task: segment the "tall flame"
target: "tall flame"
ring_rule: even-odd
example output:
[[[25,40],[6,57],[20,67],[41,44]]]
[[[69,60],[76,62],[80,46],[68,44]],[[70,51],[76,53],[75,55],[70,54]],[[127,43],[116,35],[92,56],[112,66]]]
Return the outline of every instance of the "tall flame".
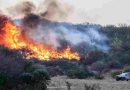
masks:
[[[75,53],[71,52],[71,48],[69,47],[68,47],[64,50],[59,52],[55,50],[52,48],[46,46],[42,44],[36,44],[36,43],[32,41],[27,39],[24,34],[20,27],[18,27],[11,22],[11,21],[7,19],[5,20],[4,21],[4,22],[0,31],[0,44],[5,46],[6,47],[10,49],[22,49],[24,48],[30,51],[31,52],[26,54],[26,59],[35,58],[37,58],[41,60],[45,60],[56,59],[66,58],[70,60],[72,59],[76,59],[79,60],[80,58],[78,54],[79,53],[73,52]]]

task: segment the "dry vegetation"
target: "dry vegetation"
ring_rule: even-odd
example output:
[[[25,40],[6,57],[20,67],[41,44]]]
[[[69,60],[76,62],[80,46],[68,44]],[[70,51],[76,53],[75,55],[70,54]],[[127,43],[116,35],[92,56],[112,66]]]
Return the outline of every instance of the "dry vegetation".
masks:
[[[56,78],[52,78],[50,85],[48,86],[48,90],[68,90],[67,83],[65,82],[69,82],[70,86],[70,90],[130,90],[130,81],[117,81],[113,79],[108,78],[110,79],[99,80],[85,79],[87,80],[83,79],[82,80],[80,79],[68,79],[64,77],[54,77]],[[91,88],[92,87],[97,88],[95,89]],[[89,89],[90,87],[91,89]]]

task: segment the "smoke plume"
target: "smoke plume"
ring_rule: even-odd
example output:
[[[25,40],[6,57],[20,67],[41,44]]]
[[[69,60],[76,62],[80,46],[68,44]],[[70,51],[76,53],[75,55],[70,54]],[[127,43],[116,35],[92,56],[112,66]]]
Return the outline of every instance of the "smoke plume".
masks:
[[[86,43],[87,46],[95,47],[103,51],[107,51],[109,48],[106,43],[107,42],[107,38],[104,34],[100,33],[98,27],[88,27],[84,25],[75,25],[68,23],[62,23],[54,22],[44,19],[41,17],[37,15],[33,14],[29,14],[21,20],[21,27],[23,27],[26,35],[29,39],[34,41],[34,42],[42,44],[53,47],[55,49],[57,49],[63,47],[65,44],[66,46],[68,45],[72,47],[79,46],[83,43]]]
[[[88,27],[84,25],[73,25],[69,23],[61,23],[56,21],[60,20],[65,19],[70,12],[70,11],[74,11],[67,5],[62,3],[58,0],[46,0],[40,4],[36,5],[30,0],[21,3],[16,5],[10,9],[9,8],[10,13],[14,16],[20,16],[20,19],[16,20],[14,20],[15,23],[23,28],[24,31],[26,36],[29,37],[27,38],[36,42],[34,43],[38,43],[47,45],[52,47],[55,49],[57,49],[61,47],[69,45],[69,46],[74,47],[79,45],[79,47],[81,43],[86,43],[87,46],[92,46],[104,51],[107,51],[109,48],[106,43],[107,39],[107,37],[103,34],[101,34],[97,28],[98,27]],[[20,15],[17,15],[18,14]]]
[[[73,12],[72,7],[63,2],[59,0],[40,0],[36,1],[40,3],[38,3],[37,4],[35,0],[20,0],[18,4],[18,0],[17,3],[15,5],[8,7],[4,9],[2,9],[3,12],[4,10],[4,14],[12,18],[22,18],[26,16],[31,13],[33,13],[45,19],[47,19],[53,21],[61,21],[65,20],[68,16],[69,15]],[[1,10],[1,7],[0,9]]]

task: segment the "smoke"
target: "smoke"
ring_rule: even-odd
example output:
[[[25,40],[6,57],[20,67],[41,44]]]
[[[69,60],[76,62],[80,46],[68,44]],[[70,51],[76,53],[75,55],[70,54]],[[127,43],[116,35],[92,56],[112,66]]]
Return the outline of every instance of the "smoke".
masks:
[[[42,44],[53,47],[55,49],[57,49],[63,46],[64,45],[69,45],[72,47],[76,46],[80,46],[81,43],[86,43],[88,47],[89,46],[92,46],[97,48],[103,51],[107,51],[109,48],[106,43],[107,41],[107,37],[103,34],[99,33],[99,29],[98,31],[97,27],[88,27],[76,25],[72,25],[69,23],[58,23],[53,21],[56,21],[61,20],[66,18],[72,10],[69,6],[65,4],[58,0],[45,0],[45,1],[38,4],[39,5],[34,4],[31,0],[27,0],[29,1],[23,2],[14,6],[10,9],[8,9],[12,15],[13,16],[17,16],[22,18],[19,20],[15,20],[14,22],[22,27],[24,31],[26,36],[31,40],[38,44]],[[81,27],[83,28],[80,28]]]
[[[108,49],[106,44],[105,43],[107,39],[106,36],[98,32],[99,31],[95,28],[83,28],[84,31],[82,31],[78,29],[75,28],[76,26],[69,28],[70,27],[66,27],[63,25],[59,27],[58,26],[59,30],[64,34],[61,36],[64,36],[64,39],[68,41],[70,43],[71,43],[72,46],[76,45],[80,45],[81,43],[85,43],[91,46],[95,46],[100,49],[105,50],[107,50]]]
[[[0,10],[2,10],[4,15],[6,15],[12,18],[13,19],[19,18],[23,18],[23,17],[27,16],[27,15],[32,13],[37,15],[45,19],[47,19],[53,21],[64,21],[68,16],[69,15],[73,12],[72,7],[63,2],[59,0],[37,0],[39,1],[35,0],[21,0],[19,1],[14,1],[15,4],[10,5],[5,8],[1,8],[0,6]],[[4,1],[2,3],[6,2],[8,1]]]
[[[24,16],[34,12],[36,7],[35,6],[33,3],[27,1],[25,2],[19,3],[13,7],[12,7],[8,9],[9,13],[16,16],[17,15]]]
[[[68,45],[72,47],[79,46],[83,43],[86,43],[86,46],[95,47],[99,49],[100,50],[105,51],[109,50],[109,48],[106,43],[107,41],[107,37],[98,30],[99,27],[88,27],[84,25],[73,25],[69,23],[62,23],[54,22],[44,19],[41,17],[37,15],[33,14],[29,14],[21,20],[21,24],[18,25],[22,25],[20,26],[24,28],[25,33],[28,38],[29,39],[33,41],[37,44],[43,44],[55,48],[53,49],[57,49],[63,47],[64,45],[66,46]],[[15,21],[16,25],[17,24],[19,23]]]
[[[43,12],[42,11],[41,16],[45,18],[53,21],[56,20],[61,20],[66,18],[67,16],[68,14],[69,16],[70,11],[72,11],[70,7],[71,6],[69,6],[64,3],[59,2],[61,1],[55,0],[47,0],[43,3],[45,3],[45,8],[46,8],[45,12]]]

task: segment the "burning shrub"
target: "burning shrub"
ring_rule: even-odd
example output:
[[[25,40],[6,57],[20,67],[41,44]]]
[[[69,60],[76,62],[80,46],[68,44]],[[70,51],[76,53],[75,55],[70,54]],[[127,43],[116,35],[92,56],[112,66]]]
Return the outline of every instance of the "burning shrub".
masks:
[[[26,49],[29,51],[27,53],[26,51],[26,56],[23,58],[29,59],[34,58],[38,58],[40,60],[49,60],[55,58],[53,59],[65,58],[70,59],[68,60],[75,59],[80,60],[80,57],[78,53],[73,51],[72,53],[72,48],[69,46],[65,48],[67,49],[62,50],[58,50],[53,48],[52,45],[47,45],[44,43],[40,43],[32,38],[35,38],[36,40],[36,37],[31,38],[31,36],[37,36],[37,35],[33,35],[37,33],[38,35],[41,34],[41,31],[40,33],[36,32],[34,32],[32,28],[31,29],[31,30],[28,28],[28,30],[24,30],[20,27],[16,26],[12,21],[5,17],[2,17],[1,15],[0,19],[1,23],[0,32],[0,45],[4,45],[4,47],[6,47],[11,50],[15,50]],[[29,15],[29,18],[26,18],[30,20],[30,19],[34,19],[34,23],[39,17],[38,17],[34,15]],[[51,36],[47,32],[49,32],[49,31],[45,32],[42,32],[43,35],[41,36],[44,36],[44,34],[47,34],[47,36]],[[41,40],[45,42],[44,39],[45,38],[41,38],[43,39]],[[26,31],[30,31],[30,32],[27,33]],[[50,38],[47,38],[48,43],[49,42],[48,39]],[[27,21],[29,24],[28,20]],[[36,27],[35,30],[36,31]],[[34,33],[32,33],[33,31]],[[32,24],[31,25],[32,27]]]

